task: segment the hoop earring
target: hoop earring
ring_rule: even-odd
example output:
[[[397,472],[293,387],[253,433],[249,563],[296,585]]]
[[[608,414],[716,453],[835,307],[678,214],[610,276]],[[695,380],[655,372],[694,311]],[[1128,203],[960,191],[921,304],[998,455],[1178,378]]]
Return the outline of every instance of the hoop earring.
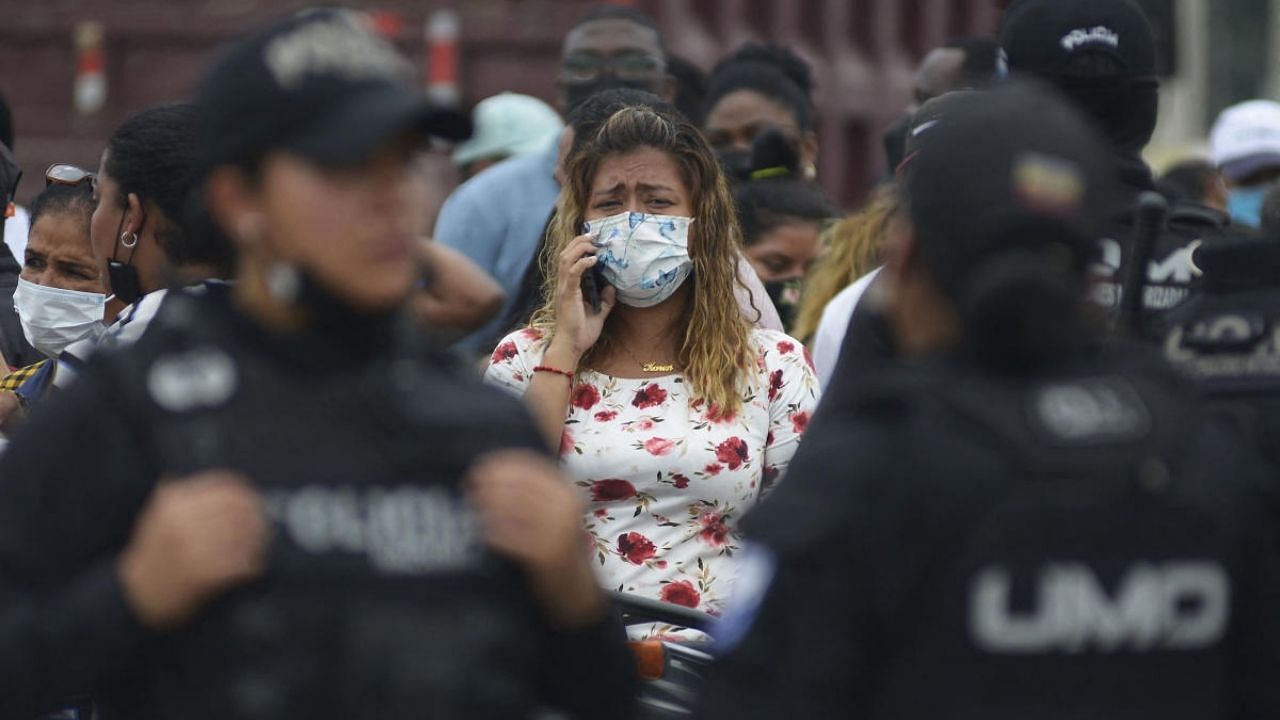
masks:
[[[294,266],[285,262],[276,262],[266,269],[266,284],[268,292],[276,301],[286,305],[296,303],[302,288],[302,279],[301,272]]]
[[[122,246],[128,249],[134,248],[137,244],[139,240],[139,236],[136,232],[132,233],[125,232],[120,235],[119,241]]]

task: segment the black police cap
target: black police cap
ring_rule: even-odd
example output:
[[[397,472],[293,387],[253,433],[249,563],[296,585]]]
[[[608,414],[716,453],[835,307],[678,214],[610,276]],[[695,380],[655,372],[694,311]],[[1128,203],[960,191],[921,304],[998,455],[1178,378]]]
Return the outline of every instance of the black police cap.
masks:
[[[236,44],[214,64],[199,88],[198,101],[205,121],[203,144],[205,167],[250,161],[273,149],[283,149],[325,166],[351,165],[365,159],[382,143],[403,131],[457,141],[468,137],[471,129],[467,116],[454,110],[432,106],[423,91],[413,85],[408,64],[392,46],[374,33],[365,15],[341,9],[318,9],[298,13]]]
[[[1112,57],[1124,71],[1123,80],[1150,79],[1156,74],[1156,56],[1153,30],[1142,12],[1131,0],[1018,0],[1005,11],[998,36],[1010,72],[1060,77],[1064,67],[1077,54],[1094,53]]]
[[[1015,246],[1032,248],[1043,242],[1065,243],[1073,265],[1080,266],[1095,254],[1098,231],[1114,213],[1115,171],[1104,142],[1090,123],[1055,92],[1034,82],[1014,81],[988,91],[955,94],[925,134],[920,135],[913,155],[900,177],[920,251],[940,283],[955,288],[970,269],[985,258]]]

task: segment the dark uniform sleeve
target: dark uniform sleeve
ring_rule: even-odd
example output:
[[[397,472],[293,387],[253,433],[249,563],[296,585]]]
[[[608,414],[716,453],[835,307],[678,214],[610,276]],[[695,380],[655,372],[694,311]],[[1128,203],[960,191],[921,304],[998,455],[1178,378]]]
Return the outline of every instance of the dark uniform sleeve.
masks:
[[[152,484],[140,458],[138,439],[124,414],[106,398],[89,378],[84,378],[40,407],[0,458],[0,678],[0,717],[29,717],[88,694],[111,672],[128,671],[146,634],[127,607],[116,572],[116,556],[127,541],[135,517]]]
[[[552,633],[544,670],[549,703],[573,717],[583,720],[624,720],[634,716],[638,685],[633,655],[626,645],[625,628],[615,613],[611,612],[603,619],[593,625],[568,632]]]
[[[1243,530],[1246,549],[1240,570],[1241,579],[1233,599],[1234,626],[1243,630],[1234,633],[1233,666],[1231,676],[1234,683],[1235,708],[1232,717],[1242,720],[1246,718],[1280,717],[1280,612],[1280,555],[1276,553],[1277,541],[1276,524],[1273,510],[1263,502],[1248,502],[1254,495],[1249,495],[1241,508],[1239,526]],[[1271,485],[1269,465],[1265,471],[1259,463],[1254,486]]]
[[[842,468],[851,466],[850,457],[862,457],[850,445],[845,423],[834,422],[818,435],[805,438],[808,446],[799,463],[793,463],[787,482],[748,518],[747,529],[752,542],[763,547],[774,572],[757,610],[742,620],[729,611],[728,624],[746,623],[741,639],[719,653],[695,716],[710,719],[861,717],[869,713],[876,645],[869,549],[875,547],[869,515],[853,499],[856,493]],[[752,599],[739,595],[734,601],[748,609]]]
[[[865,379],[897,362],[897,352],[889,323],[882,310],[878,309],[872,301],[862,301],[857,304],[850,318],[843,340],[817,412],[811,424],[811,428],[835,408],[847,407]]]
[[[759,608],[741,641],[718,657],[710,672],[695,717],[713,719],[863,717],[869,709],[871,674],[868,610],[859,600],[851,576],[859,573],[858,553],[851,551],[851,538],[830,538],[827,545],[809,554],[777,557],[774,576]]]

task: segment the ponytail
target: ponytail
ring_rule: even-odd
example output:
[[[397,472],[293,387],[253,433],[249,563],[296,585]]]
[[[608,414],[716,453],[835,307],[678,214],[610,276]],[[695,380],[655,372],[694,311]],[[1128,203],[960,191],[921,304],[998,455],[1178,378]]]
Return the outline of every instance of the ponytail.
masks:
[[[1022,248],[994,254],[978,262],[958,289],[957,306],[964,328],[963,334],[969,355],[989,371],[1006,374],[1025,374],[1042,371],[1068,357],[1087,335],[1083,304],[1084,274],[1078,269],[1077,254],[1058,242],[1033,248]]]

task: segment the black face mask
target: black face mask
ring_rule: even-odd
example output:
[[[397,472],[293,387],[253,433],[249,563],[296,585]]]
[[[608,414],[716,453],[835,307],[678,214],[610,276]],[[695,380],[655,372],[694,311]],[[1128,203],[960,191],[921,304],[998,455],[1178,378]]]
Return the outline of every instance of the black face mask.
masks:
[[[1157,122],[1158,94],[1158,83],[1154,80],[1112,81],[1093,79],[1068,79],[1056,79],[1055,82],[1084,113],[1094,121],[1116,149],[1132,153],[1140,151],[1150,141]]]
[[[732,181],[743,181],[748,179],[752,170],[753,163],[751,150],[728,149],[716,152],[723,171],[728,179]]]
[[[593,95],[604,90],[620,88],[628,88],[642,90],[649,92],[655,92],[654,83],[650,81],[638,80],[625,80],[611,73],[605,73],[591,80],[583,82],[567,83],[564,88],[567,107],[566,114],[572,111]]]
[[[139,241],[138,234],[134,233],[134,245],[129,248],[129,256],[127,260],[122,262],[117,259],[116,255],[122,243],[121,238],[124,218],[123,214],[114,239],[112,255],[107,264],[108,276],[111,292],[115,298],[127,305],[131,305],[143,296],[137,271],[132,265],[133,256]]]
[[[788,280],[774,281],[763,283],[765,290],[777,311],[785,331],[789,331],[793,326],[799,310],[801,291],[803,284],[803,278],[794,278]]]
[[[912,113],[906,113],[886,130],[882,136],[882,140],[888,167],[888,175],[893,176],[902,162],[905,155],[906,138],[909,132],[912,119]]]

